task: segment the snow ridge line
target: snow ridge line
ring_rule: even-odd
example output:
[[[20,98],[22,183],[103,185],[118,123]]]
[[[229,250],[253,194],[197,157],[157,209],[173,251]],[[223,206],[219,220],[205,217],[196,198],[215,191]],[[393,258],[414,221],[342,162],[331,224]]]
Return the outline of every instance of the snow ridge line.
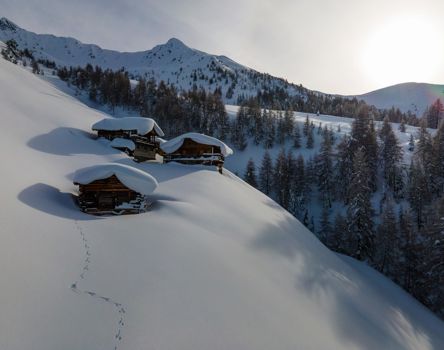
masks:
[[[122,335],[124,324],[124,318],[126,311],[122,304],[108,297],[99,294],[93,291],[85,290],[78,288],[78,283],[82,280],[84,280],[89,268],[91,261],[91,257],[90,246],[83,230],[79,224],[77,220],[75,220],[75,226],[81,237],[84,245],[85,257],[81,274],[79,276],[80,280],[76,280],[71,286],[70,289],[74,292],[78,294],[86,294],[93,298],[97,299],[103,302],[110,304],[118,311],[119,317],[118,325],[115,334],[114,338],[115,344],[113,350],[118,350],[119,343],[120,343],[123,337]]]

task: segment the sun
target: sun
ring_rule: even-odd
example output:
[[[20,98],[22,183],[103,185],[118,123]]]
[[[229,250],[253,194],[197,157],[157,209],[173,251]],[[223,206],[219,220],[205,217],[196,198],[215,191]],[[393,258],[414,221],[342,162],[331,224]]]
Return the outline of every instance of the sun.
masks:
[[[439,37],[438,32],[432,24],[424,18],[412,16],[406,16],[402,17],[394,18],[378,27],[376,29],[369,38],[366,46],[363,51],[362,62],[364,71],[375,86],[380,87],[405,82],[429,82],[433,80],[443,60],[443,51],[441,41]]]

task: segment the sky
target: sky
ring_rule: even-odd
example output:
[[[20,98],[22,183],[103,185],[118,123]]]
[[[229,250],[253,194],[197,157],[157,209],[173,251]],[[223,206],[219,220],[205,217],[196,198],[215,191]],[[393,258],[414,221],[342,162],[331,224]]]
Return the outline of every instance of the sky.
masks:
[[[411,1],[407,0],[275,0],[271,1],[259,0],[164,0],[160,1],[146,0],[0,0],[0,17],[6,17],[25,29],[38,33],[50,33],[56,35],[73,37],[85,43],[94,43],[104,48],[122,51],[137,51],[146,50],[175,36],[189,46],[209,53],[225,55],[244,65],[323,92],[351,95],[363,93],[394,84],[411,81],[444,84],[444,46],[441,39],[444,35],[444,0]]]

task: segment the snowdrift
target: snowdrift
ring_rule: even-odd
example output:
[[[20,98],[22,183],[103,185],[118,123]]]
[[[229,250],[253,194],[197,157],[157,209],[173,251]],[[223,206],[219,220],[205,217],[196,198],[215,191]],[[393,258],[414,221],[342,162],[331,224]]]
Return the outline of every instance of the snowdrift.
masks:
[[[2,311],[0,317],[0,348],[9,350],[148,349],[206,350],[211,349],[444,349],[444,324],[436,317],[390,281],[362,264],[329,251],[295,219],[275,203],[227,171],[224,175],[204,167],[175,164],[135,163],[124,154],[94,139],[88,132],[90,125],[106,116],[89,108],[23,69],[0,59],[0,99],[2,128],[7,131],[0,139],[0,152],[3,160],[1,189],[2,203],[0,214],[0,258]],[[75,170],[105,162],[134,166],[153,175],[159,182],[151,212],[125,217],[93,217],[80,212],[73,202],[70,194],[76,190],[72,182]]]

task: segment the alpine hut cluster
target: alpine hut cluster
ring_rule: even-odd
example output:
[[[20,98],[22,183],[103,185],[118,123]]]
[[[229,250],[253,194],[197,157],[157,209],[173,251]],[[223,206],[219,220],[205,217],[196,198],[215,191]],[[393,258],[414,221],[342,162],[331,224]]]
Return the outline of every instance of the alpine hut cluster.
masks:
[[[232,149],[216,138],[197,133],[187,133],[167,141],[161,139],[164,135],[163,131],[153,119],[140,117],[126,117],[124,118],[106,118],[94,124],[92,128],[97,134],[99,138],[104,138],[110,141],[110,146],[125,152],[131,156],[138,162],[149,160],[155,160],[157,154],[162,155],[164,163],[173,162],[178,162],[186,164],[199,164],[216,166],[221,174],[225,158],[233,153]],[[149,174],[136,168],[116,163],[112,163],[93,166],[78,170],[74,177],[73,183],[79,186],[78,202],[81,210],[87,213],[98,215],[105,214],[123,214],[140,213],[146,211],[149,206],[149,196],[158,186],[156,179]]]

